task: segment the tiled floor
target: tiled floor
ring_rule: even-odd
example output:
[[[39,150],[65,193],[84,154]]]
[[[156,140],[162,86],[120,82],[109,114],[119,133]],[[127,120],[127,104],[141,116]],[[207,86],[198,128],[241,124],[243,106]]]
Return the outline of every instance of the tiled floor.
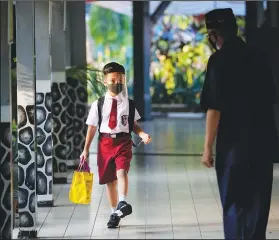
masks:
[[[140,154],[163,155],[185,155],[198,154],[202,153],[203,148],[204,132],[204,119],[155,119],[152,121],[144,123],[144,129],[152,136],[153,140],[152,144],[137,149],[133,152]],[[96,153],[97,140],[95,139],[92,145],[91,149],[92,153]],[[138,137],[134,137],[135,143],[140,141]]]
[[[133,206],[133,214],[122,220],[120,228],[116,229],[107,229],[106,224],[109,218],[110,210],[106,197],[103,186],[98,185],[98,175],[95,175],[91,205],[75,206],[68,199],[69,185],[54,185],[55,203],[55,208],[38,208],[38,234],[40,238],[75,239],[175,239],[223,239],[221,209],[214,169],[207,170],[200,165],[200,157],[151,155],[136,155],[133,160],[129,176],[130,184],[128,200]],[[203,122],[187,124],[187,120],[170,120],[168,124],[167,120],[157,120],[152,123],[146,123],[144,128],[151,131],[154,138],[153,145],[137,150],[137,152],[162,153],[173,153],[201,152],[202,140],[201,141]],[[279,165],[275,165],[274,176],[274,184],[272,206],[268,228],[268,239],[279,239]],[[96,154],[91,154],[90,163],[92,171],[97,174]],[[194,132],[192,136],[188,134],[190,129]],[[156,132],[161,125],[161,132]],[[71,174],[69,174],[69,184],[71,181]],[[91,151],[94,152],[94,143]],[[197,124],[192,128],[191,124]]]

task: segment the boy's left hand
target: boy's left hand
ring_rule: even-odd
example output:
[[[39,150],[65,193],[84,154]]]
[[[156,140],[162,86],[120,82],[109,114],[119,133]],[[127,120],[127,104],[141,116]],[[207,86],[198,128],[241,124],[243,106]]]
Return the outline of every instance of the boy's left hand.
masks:
[[[142,139],[144,143],[145,144],[149,144],[152,140],[152,139],[149,134],[145,133],[141,133],[140,136]]]

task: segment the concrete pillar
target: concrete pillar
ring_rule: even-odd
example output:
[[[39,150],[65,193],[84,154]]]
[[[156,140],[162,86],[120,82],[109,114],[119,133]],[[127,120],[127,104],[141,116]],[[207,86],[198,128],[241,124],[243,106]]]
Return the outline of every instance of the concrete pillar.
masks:
[[[267,47],[269,51],[272,64],[273,68],[274,81],[275,83],[277,95],[277,103],[274,108],[275,110],[276,123],[277,127],[277,134],[279,139],[279,67],[278,69],[279,63],[279,2],[277,1],[268,1],[267,4],[267,15],[269,26],[269,35],[267,35],[267,42],[264,47]],[[275,162],[279,164],[279,159]]]
[[[252,44],[256,44],[257,38],[254,36],[257,36],[259,33],[259,29],[263,23],[264,19],[264,10],[263,1],[246,1],[246,14],[245,33],[247,42]]]
[[[249,34],[247,43],[256,47],[260,50],[266,53],[272,66],[273,75],[274,77],[273,81],[274,81],[277,91],[277,103],[274,107],[275,116],[276,120],[278,136],[279,136],[279,88],[279,70],[278,66],[279,62],[279,21],[278,23],[279,15],[279,2],[267,1],[267,14],[265,14],[265,21],[263,24],[259,24],[259,19],[260,21],[262,15],[261,10],[263,10],[261,2],[248,1],[246,2],[247,14],[246,18],[247,20],[246,25],[247,31]],[[279,158],[278,160],[275,162],[279,162]]]
[[[66,2],[66,24],[64,25],[65,27],[65,36],[66,40],[65,46],[66,50],[65,51],[65,61],[66,69],[70,68],[71,64],[71,35],[70,37],[71,31],[71,25],[70,23],[71,19],[71,15],[70,6],[69,6],[71,2],[67,1],[69,2]]]
[[[25,237],[32,238],[37,237],[36,224],[36,212],[37,208],[36,185],[36,138],[35,117],[36,113],[35,108],[35,101],[34,50],[34,2],[30,1],[16,1],[16,31],[17,39],[16,37],[17,69],[17,85],[18,107],[18,166],[19,170],[18,177],[19,213],[19,238]]]
[[[69,1],[68,3],[69,15],[70,27],[69,25],[70,35],[70,42],[71,50],[70,52],[71,66],[82,66],[86,65],[86,31],[85,10],[85,1]]]
[[[67,145],[69,150],[67,159],[68,166],[72,167],[78,165],[79,157],[84,146],[87,128],[86,122],[87,114],[87,102],[88,98],[87,93],[87,85],[85,79],[77,79],[67,75],[67,92],[69,100],[69,104],[67,112],[67,117],[68,121],[67,126]],[[78,68],[82,68],[86,67],[86,43],[85,8],[85,2],[81,1],[69,1],[67,4],[68,28],[67,29],[68,47],[67,51],[69,56],[68,63],[71,67],[77,66]]]
[[[0,38],[1,42],[0,47],[0,92],[0,107],[1,111],[0,124],[0,216],[0,239],[10,239],[12,230],[12,210],[11,208],[13,200],[11,198],[11,184],[12,180],[11,161],[11,103],[11,77],[10,79],[11,58],[10,47],[8,43],[8,2],[0,2]]]
[[[15,69],[16,67],[16,61],[13,60],[16,58],[16,18],[15,3],[13,6],[13,43],[11,47],[11,65],[12,69]],[[16,98],[16,94],[14,94],[15,96]]]
[[[267,6],[268,18],[269,26],[272,28],[279,28],[279,2],[275,1],[267,1]]]
[[[35,41],[36,63],[36,115],[37,137],[37,184],[38,206],[53,206],[52,183],[53,185],[52,160],[52,116],[51,109],[52,105],[51,86],[50,61],[50,55],[49,18],[49,2],[45,1],[35,1]]]
[[[150,48],[151,44],[150,33],[151,26],[149,12],[149,7],[150,3],[147,1],[133,1],[133,25],[134,57],[133,55],[134,63],[134,99],[137,104],[137,108],[143,120],[151,120],[151,107],[150,84],[150,75],[149,71],[150,67]]]
[[[51,70],[52,92],[52,106],[53,128],[53,135],[52,133],[53,141],[53,167],[54,175],[53,179],[54,183],[67,183],[67,145],[66,147],[67,140],[66,129],[68,100],[67,95],[67,88],[65,70],[65,36],[63,20],[64,19],[63,14],[63,1],[52,1],[51,4],[51,10],[52,14],[51,19],[51,41],[50,39],[51,49],[50,53],[51,57]]]

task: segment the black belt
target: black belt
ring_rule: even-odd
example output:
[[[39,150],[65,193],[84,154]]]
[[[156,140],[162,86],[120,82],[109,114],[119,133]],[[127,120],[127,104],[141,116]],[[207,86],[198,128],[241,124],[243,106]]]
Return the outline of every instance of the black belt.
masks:
[[[111,138],[116,139],[121,137],[125,137],[128,136],[132,138],[131,134],[129,133],[122,132],[120,133],[113,134],[105,133],[101,133],[99,134],[99,138],[103,137],[106,138]],[[132,143],[133,147],[134,147],[138,148],[142,142],[142,140],[140,143],[136,144],[132,141]]]
[[[122,132],[120,133],[113,134],[105,133],[100,133],[100,137],[111,138],[117,138],[129,136],[131,137],[131,134],[129,133]]]

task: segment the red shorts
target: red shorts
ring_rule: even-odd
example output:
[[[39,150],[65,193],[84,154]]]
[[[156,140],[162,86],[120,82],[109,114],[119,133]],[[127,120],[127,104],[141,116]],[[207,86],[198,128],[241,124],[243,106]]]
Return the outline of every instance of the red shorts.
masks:
[[[99,177],[99,184],[104,184],[112,182],[117,180],[116,171],[122,169],[126,170],[128,172],[130,167],[130,163],[132,158],[132,141],[130,136],[126,137],[114,138],[109,138],[101,137],[99,141],[98,148],[97,161]]]

